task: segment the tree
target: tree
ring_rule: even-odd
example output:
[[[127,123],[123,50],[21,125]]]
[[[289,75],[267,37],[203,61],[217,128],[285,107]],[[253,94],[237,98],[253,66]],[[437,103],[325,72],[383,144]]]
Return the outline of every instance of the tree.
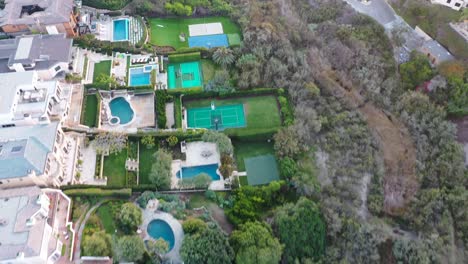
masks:
[[[211,183],[212,179],[208,174],[204,173],[201,173],[192,178],[186,178],[179,181],[179,187],[185,189],[191,188],[200,189],[207,189]]]
[[[147,135],[145,136],[143,136],[141,140],[142,144],[146,146],[149,150],[150,149],[155,147],[155,138],[153,136]]]
[[[220,65],[224,68],[225,68],[235,62],[235,57],[233,51],[230,49],[225,47],[221,47],[217,49],[216,50],[213,54],[213,60],[216,64]]]
[[[166,151],[160,148],[154,155],[154,161],[149,177],[150,181],[155,185],[157,189],[169,189],[171,181],[171,170],[172,158],[171,154]]]
[[[285,259],[291,263],[296,259],[302,260],[312,258],[316,261],[325,253],[325,243],[326,227],[319,209],[317,205],[312,201],[302,196],[296,204],[286,204],[277,211],[274,218],[274,228],[275,232],[279,237],[281,242],[285,245],[284,254]]]
[[[106,85],[110,87],[116,87],[118,84],[117,80],[112,76],[110,76],[106,74],[101,73],[97,78],[96,81],[97,84],[102,85]]]
[[[454,78],[463,79],[465,75],[467,70],[467,66],[465,66],[463,62],[455,60],[456,61],[446,61],[442,62],[438,65],[438,69],[441,75],[447,78]]]
[[[117,240],[116,249],[117,256],[120,261],[136,262],[142,259],[144,255],[145,251],[145,246],[141,238],[137,236],[123,236]]]
[[[398,263],[411,263],[426,264],[433,263],[431,253],[430,255],[430,250],[427,249],[424,243],[416,240],[399,239],[393,242],[392,253]]]
[[[447,106],[447,112],[453,115],[464,116],[468,114],[468,82],[460,78],[452,77],[448,79],[449,92],[449,96]]]
[[[189,16],[191,15],[193,11],[191,6],[189,5],[185,5],[179,2],[174,3],[166,2],[165,7],[165,9],[169,12],[174,14],[178,16]]]
[[[111,241],[109,235],[107,235],[104,231],[94,232],[91,236],[86,236],[83,242],[83,248],[84,254],[82,255],[89,256],[111,256]]]
[[[169,246],[168,242],[161,238],[160,238],[156,240],[147,240],[146,246],[148,251],[148,252],[155,262],[157,262],[161,263],[163,259],[163,255],[167,253],[169,250]]]
[[[177,137],[173,135],[172,135],[170,136],[165,140],[168,142],[168,143],[170,147],[174,147],[179,142]]]
[[[206,223],[202,220],[198,218],[191,218],[183,222],[182,226],[185,234],[191,234],[200,233],[204,231],[207,227]]]
[[[300,153],[305,150],[305,147],[298,137],[296,129],[292,126],[290,126],[285,128],[281,128],[274,136],[274,140],[275,142],[274,147],[277,154],[280,158],[288,157],[292,158]]]
[[[235,230],[231,235],[230,242],[236,253],[235,261],[239,264],[261,264],[280,263],[283,248],[278,239],[273,236],[272,233],[271,227],[266,224],[258,222],[248,222],[248,223],[241,225],[239,230]]]
[[[222,133],[216,132],[217,131],[208,130],[203,134],[202,139],[205,142],[209,142],[216,143],[216,144],[221,155],[231,155],[233,152],[233,148],[232,143],[229,137]]]
[[[227,264],[232,263],[234,256],[234,252],[225,234],[218,229],[205,228],[202,232],[185,236],[182,245],[180,252],[183,261],[188,264],[196,264],[200,263],[211,264]]]
[[[229,72],[227,70],[223,69],[224,70],[216,71],[214,76],[206,85],[205,83],[204,89],[207,91],[212,91],[217,92],[221,94],[227,94],[235,91],[235,89],[231,83],[231,80]]]
[[[122,205],[120,212],[118,216],[118,221],[123,230],[127,233],[131,233],[135,231],[136,231],[137,227],[141,225],[142,223],[142,213],[139,207],[129,202]]]
[[[297,164],[294,160],[294,159],[287,157],[285,157],[279,160],[279,168],[280,174],[284,177],[288,179],[290,179],[298,172],[298,168]]]
[[[434,75],[434,73],[427,57],[420,53],[415,51],[413,51],[410,56],[410,61],[407,62],[400,65],[400,72],[401,78],[403,83],[407,89],[414,89],[421,84],[426,81],[430,80]]]
[[[99,133],[95,138],[93,142],[93,145],[95,149],[98,154],[111,154],[119,152],[127,146],[127,139],[128,139],[127,135],[122,133],[109,132],[105,132],[103,133]]]

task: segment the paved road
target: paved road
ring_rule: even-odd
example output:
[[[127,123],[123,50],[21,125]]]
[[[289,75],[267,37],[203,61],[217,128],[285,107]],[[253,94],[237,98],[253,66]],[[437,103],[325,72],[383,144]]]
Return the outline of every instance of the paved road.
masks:
[[[87,221],[91,214],[101,205],[105,202],[107,202],[107,200],[102,200],[95,205],[89,209],[84,218],[80,223],[80,227],[79,227],[77,235],[77,239],[75,241],[76,245],[73,259],[76,264],[81,263],[80,259],[81,257],[81,244],[83,232]]]

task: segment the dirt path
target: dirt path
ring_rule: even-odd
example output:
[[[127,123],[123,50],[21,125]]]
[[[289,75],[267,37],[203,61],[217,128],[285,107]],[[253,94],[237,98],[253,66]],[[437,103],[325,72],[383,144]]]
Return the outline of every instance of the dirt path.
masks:
[[[338,79],[333,72],[323,72],[321,80],[322,86],[327,87],[337,96],[341,98],[347,102],[364,116],[373,135],[380,144],[380,150],[385,166],[385,173],[383,181],[384,197],[384,209],[386,213],[393,215],[401,214],[416,193],[419,187],[418,181],[415,173],[416,153],[414,143],[406,127],[396,118],[391,114],[383,111],[371,103],[366,101],[364,97],[360,95],[359,90],[355,88],[345,88],[340,84]]]
[[[212,216],[220,226],[227,234],[231,234],[231,233],[233,230],[233,226],[229,223],[223,210],[215,204],[211,204],[208,208]]]

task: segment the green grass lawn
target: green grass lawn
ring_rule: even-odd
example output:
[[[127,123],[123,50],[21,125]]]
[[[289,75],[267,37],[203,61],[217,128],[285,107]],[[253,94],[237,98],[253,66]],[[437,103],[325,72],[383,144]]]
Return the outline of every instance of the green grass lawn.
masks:
[[[124,187],[126,184],[126,174],[125,163],[127,156],[127,148],[124,148],[121,152],[112,154],[104,158],[104,170],[103,172],[104,176],[107,176],[107,186]]]
[[[408,0],[406,4],[401,0],[399,4],[391,1],[392,6],[399,15],[403,17],[405,21],[413,27],[418,26],[424,30],[425,32],[438,41],[452,52],[455,56],[466,59],[468,58],[468,46],[462,37],[449,26],[449,22],[458,22],[462,14],[461,12],[456,11],[444,6],[434,4],[426,3],[419,1]]]
[[[184,19],[180,18],[153,18],[149,19],[151,36],[149,43],[160,46],[171,46],[177,49],[184,47],[188,47],[189,25],[194,24],[221,22],[223,26],[224,34],[237,34],[242,35],[239,27],[227,17],[208,17],[206,18],[188,18]],[[181,32],[185,33],[186,41],[182,42],[178,39]]]
[[[116,228],[116,224],[112,215],[112,212],[110,206],[106,203],[102,205],[97,209],[97,214],[99,217],[101,221],[103,227],[107,234],[112,234],[115,232]]]
[[[206,59],[202,59],[201,61],[203,77],[204,81],[202,82],[205,84],[207,83],[214,78],[215,72],[218,68],[219,70],[219,66],[215,64],[212,60]]]
[[[243,128],[234,128],[225,130],[228,134],[241,132],[253,134],[260,131],[271,130],[275,130],[281,126],[281,122],[279,110],[277,104],[276,98],[270,94],[265,96],[245,97],[219,100],[207,99],[189,101],[185,102],[185,107],[190,108],[209,107],[214,100],[216,106],[243,104],[245,110],[247,127]]]
[[[263,155],[270,154],[274,155],[273,142],[269,142],[265,141],[257,141],[253,142],[249,141],[233,141],[235,155],[238,171],[245,171],[244,159]]]
[[[93,94],[95,95],[86,95],[85,101],[84,110],[82,114],[82,124],[83,124],[90,127],[95,127],[97,122],[98,101],[97,96],[97,95]]]
[[[148,149],[145,145],[141,144],[140,143],[139,162],[139,184],[151,184],[151,183],[149,179],[149,175],[151,171],[152,163],[154,159],[153,156],[157,149],[155,148]]]
[[[93,78],[93,82],[96,82],[98,77],[102,74],[109,76],[111,71],[111,63],[113,63],[109,60],[105,60],[107,61],[102,61],[98,63],[95,63],[94,67]]]

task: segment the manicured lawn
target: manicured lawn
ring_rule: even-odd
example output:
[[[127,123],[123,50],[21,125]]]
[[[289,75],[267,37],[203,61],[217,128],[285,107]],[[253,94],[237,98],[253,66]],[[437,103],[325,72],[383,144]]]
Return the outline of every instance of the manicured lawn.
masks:
[[[246,117],[246,128],[237,128],[227,129],[225,133],[232,134],[240,132],[254,134],[258,132],[268,130],[268,131],[275,130],[281,126],[280,114],[275,96],[269,95],[266,96],[262,96],[246,97],[220,100],[206,99],[190,101],[185,102],[185,108],[190,108],[209,107],[213,100],[216,106],[243,104]]]
[[[126,184],[126,174],[125,163],[127,156],[127,150],[125,147],[121,152],[109,155],[110,156],[105,157],[104,164],[104,170],[103,172],[104,176],[107,176],[107,186],[124,187]]]
[[[98,77],[102,74],[109,76],[110,75],[111,67],[111,61],[109,60],[105,61],[102,61],[94,65],[93,82],[96,82]]]
[[[213,23],[218,22],[222,23],[224,32],[226,34],[237,34],[242,35],[239,27],[227,17],[208,17],[206,18],[189,18],[185,19],[177,18],[153,18],[149,19],[150,23],[151,38],[150,40],[151,44],[162,46],[171,46],[177,49],[184,47],[188,47],[189,28],[188,26],[192,24]],[[179,38],[180,33],[185,33],[186,38],[185,42],[181,42]]]
[[[214,78],[215,72],[219,67],[219,66],[215,64],[212,60],[204,59],[201,60],[201,61],[203,77],[204,81],[203,83],[205,84],[207,83]]]
[[[154,159],[153,156],[157,149],[156,148],[148,149],[145,145],[141,144],[140,143],[139,172],[139,184],[151,184],[150,180],[149,179],[149,175],[151,171],[152,163]]]
[[[114,233],[116,228],[116,224],[112,215],[112,212],[110,206],[106,203],[105,203],[97,209],[97,214],[99,217],[101,221],[103,227],[107,234],[112,234]]]
[[[84,111],[82,114],[82,124],[83,124],[90,127],[95,127],[97,122],[98,101],[97,96],[98,95],[86,95],[84,108],[85,107]]]
[[[274,154],[273,142],[269,142],[265,141],[258,141],[254,142],[248,141],[233,141],[235,155],[238,171],[245,171],[245,166],[244,159],[269,154]],[[242,178],[247,178],[245,177],[239,177]]]

